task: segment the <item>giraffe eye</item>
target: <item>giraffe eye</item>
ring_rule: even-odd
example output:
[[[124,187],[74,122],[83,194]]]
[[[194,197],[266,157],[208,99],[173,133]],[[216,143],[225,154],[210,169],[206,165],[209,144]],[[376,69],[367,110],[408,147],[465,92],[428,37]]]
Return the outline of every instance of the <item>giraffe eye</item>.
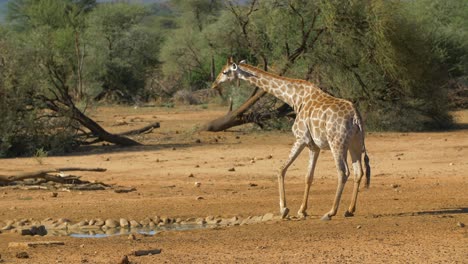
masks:
[[[226,75],[230,72],[228,71],[223,71],[223,74]]]

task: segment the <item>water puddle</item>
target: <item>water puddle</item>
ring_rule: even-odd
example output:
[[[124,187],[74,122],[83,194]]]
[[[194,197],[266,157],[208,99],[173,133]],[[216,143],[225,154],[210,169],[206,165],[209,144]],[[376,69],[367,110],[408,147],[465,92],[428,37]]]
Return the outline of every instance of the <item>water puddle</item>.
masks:
[[[204,229],[216,227],[216,225],[208,225],[187,224],[183,225],[175,225],[159,227],[153,229],[149,228],[129,228],[131,229],[121,228],[109,229],[105,231],[101,230],[91,230],[87,231],[79,230],[48,230],[46,235],[53,236],[68,236],[78,238],[103,238],[122,235],[137,234],[151,235],[155,235],[161,232],[168,231],[184,231],[191,230]]]

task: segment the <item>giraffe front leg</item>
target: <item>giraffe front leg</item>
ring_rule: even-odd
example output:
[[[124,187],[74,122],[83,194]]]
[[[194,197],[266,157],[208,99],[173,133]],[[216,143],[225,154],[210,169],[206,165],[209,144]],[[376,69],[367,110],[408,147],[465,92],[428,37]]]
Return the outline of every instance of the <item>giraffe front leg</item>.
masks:
[[[304,149],[305,145],[302,141],[296,141],[293,146],[288,159],[286,163],[282,166],[278,175],[279,190],[280,202],[280,213],[282,217],[283,218],[284,218],[288,215],[289,211],[289,210],[286,206],[285,189],[284,184],[284,180],[286,173],[286,172],[290,165],[291,165],[301,152]]]
[[[308,207],[308,198],[310,190],[311,185],[313,180],[315,167],[320,151],[321,150],[317,147],[310,147],[309,156],[309,161],[308,172],[305,178],[305,189],[302,204],[298,212],[298,216],[302,218],[306,217],[307,215],[306,211]]]

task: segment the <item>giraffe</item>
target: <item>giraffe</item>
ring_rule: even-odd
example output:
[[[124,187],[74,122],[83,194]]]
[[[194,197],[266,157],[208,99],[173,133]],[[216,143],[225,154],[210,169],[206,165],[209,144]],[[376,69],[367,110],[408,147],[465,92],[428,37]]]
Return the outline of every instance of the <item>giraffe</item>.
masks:
[[[321,149],[330,149],[334,159],[338,174],[338,184],[333,204],[331,210],[324,214],[321,220],[327,221],[336,215],[344,186],[350,174],[347,162],[348,150],[351,157],[354,175],[354,184],[351,202],[345,214],[345,218],[353,216],[356,209],[356,203],[363,171],[361,158],[363,153],[366,170],[366,178],[365,187],[369,188],[370,178],[370,167],[364,140],[364,129],[360,114],[354,105],[349,101],[334,97],[324,92],[312,83],[302,80],[283,77],[261,70],[242,61],[237,65],[230,57],[212,85],[212,89],[218,89],[221,83],[238,79],[244,80],[262,89],[288,104],[293,108],[296,114],[296,118],[292,128],[295,140],[288,159],[280,169],[278,175],[280,213],[283,218],[288,216],[289,210],[286,204],[284,181],[287,170],[306,146],[309,150],[309,158],[308,171],[305,178],[305,189],[301,206],[298,212],[298,217],[307,217],[308,198],[311,185],[314,176],[314,172]]]

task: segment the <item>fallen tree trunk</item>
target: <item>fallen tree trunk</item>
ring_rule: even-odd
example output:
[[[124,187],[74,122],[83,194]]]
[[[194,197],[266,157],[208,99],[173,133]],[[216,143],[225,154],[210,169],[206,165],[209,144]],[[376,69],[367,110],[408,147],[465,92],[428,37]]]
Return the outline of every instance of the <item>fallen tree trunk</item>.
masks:
[[[50,175],[50,173],[58,173],[68,171],[86,171],[103,172],[107,170],[104,168],[91,168],[69,167],[63,167],[65,168],[60,168],[41,170],[36,171],[32,172],[21,173],[16,175],[0,175],[0,183],[4,184],[27,179],[44,179],[48,181],[58,182],[60,183],[64,183],[70,180],[69,178],[54,175]]]

